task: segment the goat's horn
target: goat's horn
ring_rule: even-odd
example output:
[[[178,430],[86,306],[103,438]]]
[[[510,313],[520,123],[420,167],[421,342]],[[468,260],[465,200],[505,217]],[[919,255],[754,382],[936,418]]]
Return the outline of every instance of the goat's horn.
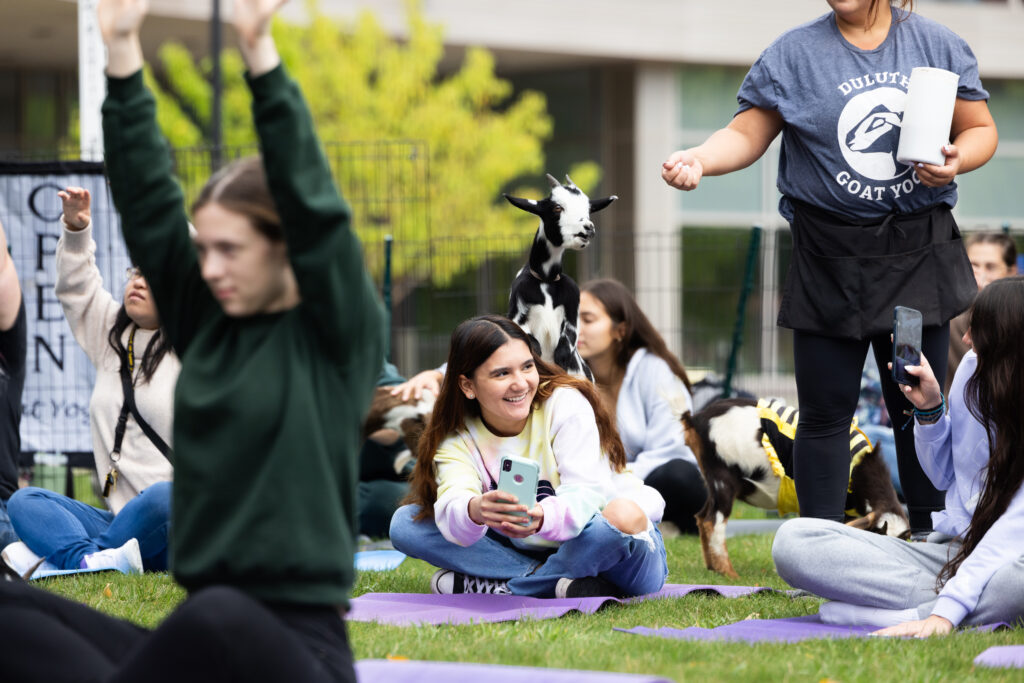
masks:
[[[555,177],[548,173],[546,176],[552,188],[559,187],[562,185]]]
[[[571,187],[575,187],[575,184],[568,175],[567,173],[565,177],[567,185]]]

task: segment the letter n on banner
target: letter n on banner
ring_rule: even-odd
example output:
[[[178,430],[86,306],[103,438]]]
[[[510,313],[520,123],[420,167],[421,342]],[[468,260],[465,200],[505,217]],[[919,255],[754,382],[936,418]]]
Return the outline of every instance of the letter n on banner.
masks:
[[[60,219],[62,211],[57,191],[68,186],[80,186],[89,190],[92,197],[92,235],[97,245],[96,260],[105,287],[119,303],[122,297],[125,269],[131,264],[120,232],[119,221],[108,190],[101,163],[77,162],[0,163],[0,213],[22,289],[27,319],[26,379],[22,399],[21,442],[23,452],[92,452],[88,408],[96,371],[76,341],[54,293],[56,247],[63,229]]]

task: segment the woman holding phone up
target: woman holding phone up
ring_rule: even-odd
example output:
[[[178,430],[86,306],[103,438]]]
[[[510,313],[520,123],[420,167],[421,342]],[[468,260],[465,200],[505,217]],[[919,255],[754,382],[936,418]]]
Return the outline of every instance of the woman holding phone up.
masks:
[[[661,589],[667,576],[666,552],[657,526],[665,505],[660,495],[625,469],[625,453],[594,386],[542,361],[531,338],[509,319],[489,314],[463,322],[453,331],[447,369],[431,420],[421,440],[408,504],[396,511],[389,534],[396,549],[442,568],[430,583],[434,593],[507,593],[540,597],[572,597],[645,594]],[[540,469],[536,504],[529,509],[513,495],[498,489],[500,462],[507,455],[534,461]],[[524,527],[515,512],[529,514]]]
[[[971,309],[965,343],[974,345],[956,371],[947,402],[927,357],[906,371],[919,379],[919,385],[902,389],[915,408],[913,436],[922,465],[936,487],[945,491],[945,509],[934,516],[935,530],[924,543],[911,543],[821,519],[793,519],[777,530],[772,553],[779,575],[792,585],[829,599],[820,609],[823,622],[884,627],[880,635],[924,637],[949,633],[955,626],[1007,622],[1015,625],[1024,620],[1024,464],[1024,344],[1024,278],[1017,276],[999,280],[981,291]]]
[[[750,69],[738,92],[739,109],[730,123],[696,147],[671,153],[660,171],[666,184],[686,192],[697,188],[703,176],[722,175],[747,167],[761,157],[778,134],[782,134],[778,179],[781,215],[790,223],[794,247],[777,323],[793,330],[795,375],[801,415],[794,448],[795,480],[801,515],[841,521],[850,468],[845,445],[858,397],[859,381],[869,343],[881,368],[891,357],[890,335],[894,305],[912,307],[924,313],[923,352],[933,360],[947,357],[948,321],[969,306],[976,288],[951,209],[957,202],[956,176],[983,166],[995,152],[997,135],[973,53],[967,43],[947,28],[913,13],[911,0],[828,0],[829,13],[784,33],[768,47]],[[960,75],[944,165],[899,163],[895,159],[909,78],[914,67],[938,67]],[[930,513],[942,508],[942,497],[918,465],[910,430],[895,431],[900,480],[908,505],[911,528],[920,535],[931,529]],[[911,406],[890,376],[882,372],[882,390],[893,425],[902,425]],[[944,365],[937,368],[941,385]]]

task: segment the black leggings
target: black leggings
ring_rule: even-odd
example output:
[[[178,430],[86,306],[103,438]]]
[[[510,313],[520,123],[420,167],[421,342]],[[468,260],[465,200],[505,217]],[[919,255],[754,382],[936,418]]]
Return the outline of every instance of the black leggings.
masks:
[[[663,519],[676,525],[682,533],[697,534],[697,529],[695,515],[703,506],[707,497],[707,491],[701,474],[697,465],[683,459],[675,458],[652,470],[643,482],[660,492],[666,503]]]
[[[800,414],[794,449],[795,482],[801,515],[842,521],[849,476],[849,427],[857,405],[862,371],[869,343],[873,349],[880,373],[883,396],[894,430],[900,482],[909,511],[911,527],[914,531],[932,529],[930,513],[944,508],[944,496],[930,482],[918,462],[914,445],[913,428],[904,412],[913,407],[893,380],[886,364],[891,361],[892,345],[888,333],[865,340],[833,338],[794,330],[795,371]],[[949,340],[949,324],[938,327],[927,327],[923,329],[922,348],[940,385],[944,383]]]
[[[0,681],[53,683],[76,682],[145,682],[150,683],[273,681],[355,682],[354,668],[343,619],[332,606],[267,605],[234,588],[218,586],[200,590],[188,599],[153,632],[20,582],[0,581]]]

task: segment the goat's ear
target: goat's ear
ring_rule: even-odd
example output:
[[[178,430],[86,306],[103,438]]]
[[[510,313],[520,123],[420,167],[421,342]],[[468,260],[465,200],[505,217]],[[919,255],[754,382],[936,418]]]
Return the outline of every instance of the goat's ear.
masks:
[[[618,198],[617,196],[613,195],[611,196],[599,199],[594,199],[590,200],[590,213],[595,213],[605,208]]]
[[[537,215],[539,215],[541,210],[540,203],[536,200],[514,197],[507,194],[503,194],[506,200],[514,206],[530,213]]]

